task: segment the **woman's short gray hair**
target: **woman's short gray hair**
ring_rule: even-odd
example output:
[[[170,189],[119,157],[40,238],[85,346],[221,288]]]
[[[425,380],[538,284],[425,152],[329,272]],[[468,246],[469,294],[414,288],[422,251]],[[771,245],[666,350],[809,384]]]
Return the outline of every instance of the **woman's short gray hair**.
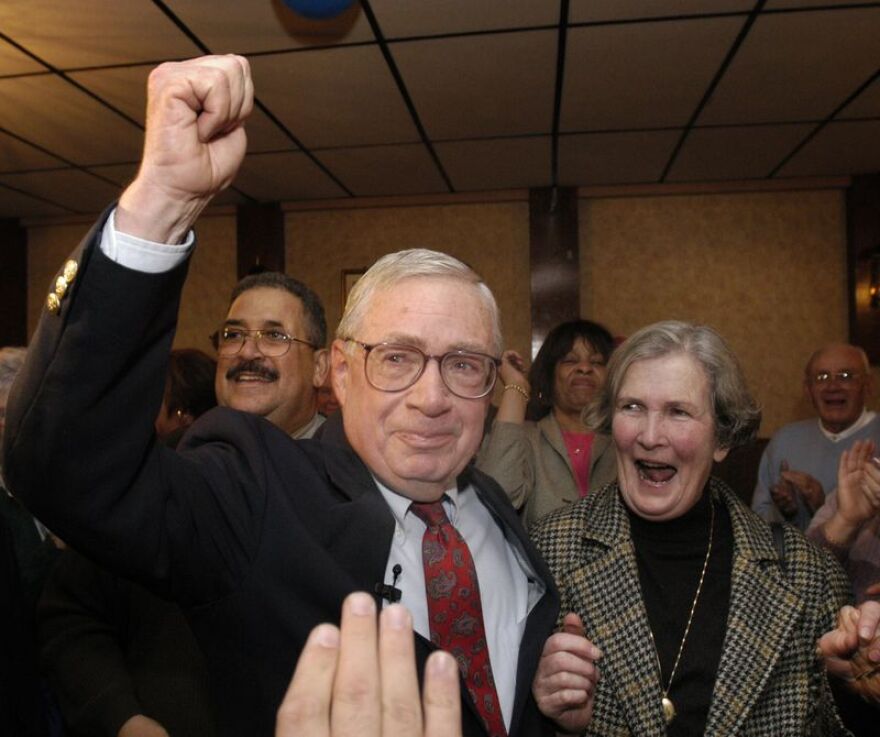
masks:
[[[465,263],[447,254],[426,249],[407,249],[383,256],[359,279],[349,294],[342,317],[335,332],[338,339],[355,338],[359,336],[369,304],[375,295],[406,279],[420,277],[440,277],[457,279],[474,286],[490,314],[494,353],[500,356],[503,346],[498,307],[492,292],[479,275]]]
[[[614,351],[608,365],[606,380],[598,396],[586,409],[584,419],[587,425],[600,432],[610,433],[616,403],[625,375],[633,363],[677,353],[683,353],[692,357],[702,366],[709,381],[710,402],[713,409],[718,447],[728,449],[747,444],[755,438],[761,420],[761,411],[749,391],[738,360],[723,338],[711,327],[676,321],[664,321],[647,326],[636,332]]]

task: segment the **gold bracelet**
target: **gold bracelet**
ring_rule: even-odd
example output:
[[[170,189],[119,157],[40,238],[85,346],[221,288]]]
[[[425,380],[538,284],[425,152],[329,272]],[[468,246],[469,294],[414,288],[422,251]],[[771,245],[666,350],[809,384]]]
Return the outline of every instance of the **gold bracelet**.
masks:
[[[520,385],[511,383],[504,385],[503,389],[504,391],[513,390],[519,393],[525,398],[526,402],[530,401],[530,396],[528,392]]]

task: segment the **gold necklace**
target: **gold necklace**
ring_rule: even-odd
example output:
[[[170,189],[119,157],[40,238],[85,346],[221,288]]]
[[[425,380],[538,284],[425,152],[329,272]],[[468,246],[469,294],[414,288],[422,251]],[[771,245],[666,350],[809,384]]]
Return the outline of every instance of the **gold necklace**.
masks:
[[[672,723],[677,714],[674,704],[668,695],[684,649],[703,584],[712,548],[714,527],[715,511],[714,504],[710,497],[709,503],[711,511],[710,522],[709,539],[707,550],[695,595],[690,611],[684,632],[668,682],[663,692],[661,704],[666,724]],[[655,639],[649,623],[648,628],[652,643],[659,673],[662,680],[662,671]]]

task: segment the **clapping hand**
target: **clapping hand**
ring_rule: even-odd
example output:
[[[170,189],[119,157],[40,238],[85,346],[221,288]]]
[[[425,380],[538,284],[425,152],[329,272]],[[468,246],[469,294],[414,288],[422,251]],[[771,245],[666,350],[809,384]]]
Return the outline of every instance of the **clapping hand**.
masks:
[[[872,703],[880,706],[880,602],[868,601],[856,608],[847,606],[840,611],[836,628],[822,637],[817,644],[817,654],[823,658],[829,674],[841,679],[850,689]]]
[[[595,663],[602,655],[601,651],[586,638],[582,621],[577,614],[570,613],[565,616],[561,630],[550,637],[545,644],[533,686],[533,693],[539,708],[544,715],[554,721],[562,731],[574,733],[583,731],[591,720],[594,701],[596,684],[599,678],[599,671]]]

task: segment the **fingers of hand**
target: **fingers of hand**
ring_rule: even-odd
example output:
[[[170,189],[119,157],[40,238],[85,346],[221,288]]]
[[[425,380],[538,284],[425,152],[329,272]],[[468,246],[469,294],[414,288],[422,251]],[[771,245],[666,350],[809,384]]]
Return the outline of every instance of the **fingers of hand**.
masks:
[[[332,625],[324,624],[315,628],[310,635],[297,663],[294,676],[278,711],[276,726],[276,737],[293,737],[304,734],[320,737],[328,735],[331,696],[340,640],[339,630]]]
[[[880,602],[872,601],[866,601],[861,604],[857,611],[858,633],[860,640],[863,644],[876,641],[880,634]]]
[[[411,614],[402,605],[392,605],[383,609],[380,618],[379,654],[381,665],[382,718],[383,734],[415,737],[421,734],[422,716],[416,674]]]
[[[580,633],[573,634],[563,631],[554,634],[547,640],[542,652],[542,658],[559,653],[567,653],[577,658],[587,661],[595,661],[602,657],[601,650]]]
[[[423,704],[424,718],[424,737],[461,737],[461,702],[457,661],[448,653],[440,651],[431,654],[426,664]],[[393,737],[394,732],[388,732],[388,737]]]
[[[376,607],[373,597],[364,593],[353,593],[343,603],[339,661],[333,688],[333,702],[331,712],[331,729],[334,737],[343,737],[379,734],[381,726],[380,698],[380,679],[377,648]]]

